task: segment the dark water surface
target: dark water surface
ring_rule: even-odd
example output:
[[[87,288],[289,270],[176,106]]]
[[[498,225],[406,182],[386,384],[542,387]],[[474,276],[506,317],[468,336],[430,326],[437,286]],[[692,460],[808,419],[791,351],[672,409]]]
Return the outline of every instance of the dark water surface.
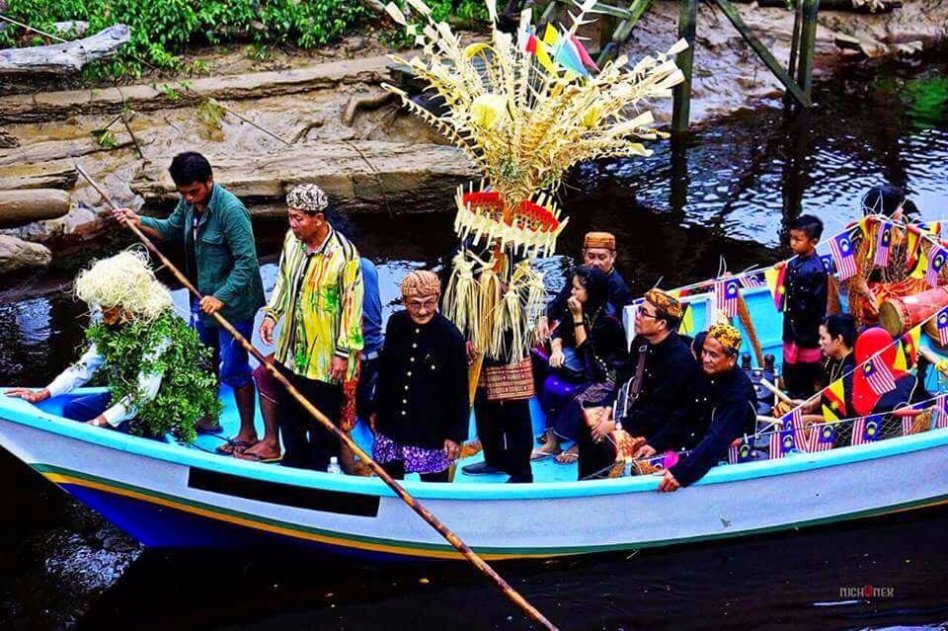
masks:
[[[588,229],[611,229],[620,239],[620,270],[638,291],[663,278],[668,287],[714,275],[723,255],[731,271],[772,261],[786,254],[780,243],[786,220],[804,211],[822,216],[830,233],[858,215],[858,200],[865,188],[885,180],[904,186],[927,219],[948,218],[948,56],[943,52],[911,64],[857,65],[817,85],[813,111],[792,117],[768,108],[730,118],[681,142],[661,145],[650,160],[593,164],[577,169],[561,196],[572,220],[559,245],[562,254],[576,253]],[[471,568],[440,565],[370,567],[334,558],[147,553],[89,512],[71,502],[1,449],[0,470],[6,483],[0,498],[0,628],[258,628],[262,629],[459,628],[519,629],[528,626],[513,607]],[[948,618],[948,548],[945,544],[948,509],[935,510],[882,520],[700,547],[645,551],[635,555],[502,566],[506,578],[563,628],[622,629],[653,627],[814,627],[857,628],[944,623]],[[75,357],[86,321],[83,308],[68,297],[70,267],[34,277],[0,280],[0,384],[43,386]],[[380,263],[383,302],[393,309],[397,282],[408,269],[433,264],[454,246],[450,216],[379,217],[354,217],[349,228],[363,253]],[[257,225],[268,287],[283,225]],[[892,587],[892,596],[865,601],[841,598],[840,589],[865,586]],[[555,279],[564,262],[555,258],[545,265]]]

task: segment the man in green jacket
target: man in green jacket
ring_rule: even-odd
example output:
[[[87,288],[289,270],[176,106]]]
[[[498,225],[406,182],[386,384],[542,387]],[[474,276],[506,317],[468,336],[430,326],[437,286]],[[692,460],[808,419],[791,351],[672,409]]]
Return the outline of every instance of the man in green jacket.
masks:
[[[203,343],[213,349],[215,366],[219,368],[219,380],[232,388],[241,420],[240,432],[217,450],[232,455],[255,443],[257,438],[254,426],[255,404],[255,389],[247,352],[227,331],[217,326],[211,315],[217,312],[226,319],[247,339],[251,338],[256,311],[265,303],[264,294],[249,211],[236,196],[214,181],[211,166],[205,157],[195,152],[184,152],[173,158],[169,171],[181,198],[171,215],[166,220],[140,216],[128,209],[118,209],[112,213],[120,223],[132,223],[154,238],[161,240],[178,240],[183,244],[185,257],[185,274],[204,297],[191,302],[191,323],[196,329]],[[215,431],[219,425],[213,419],[211,425],[201,429]]]

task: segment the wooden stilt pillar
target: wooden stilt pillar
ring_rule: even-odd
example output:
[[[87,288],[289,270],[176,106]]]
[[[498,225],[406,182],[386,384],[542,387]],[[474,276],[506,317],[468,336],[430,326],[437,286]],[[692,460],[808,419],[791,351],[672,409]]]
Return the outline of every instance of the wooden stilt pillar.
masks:
[[[818,12],[819,6],[819,0],[799,0],[803,6],[803,25],[801,30],[799,59],[797,79],[797,83],[804,95],[806,103],[809,104],[811,100],[812,74]]]
[[[698,0],[681,0],[681,5],[678,34],[680,39],[684,39],[688,44],[688,48],[677,55],[676,62],[684,77],[684,81],[674,88],[673,121],[673,132],[680,134],[686,132],[689,125],[694,53]]]

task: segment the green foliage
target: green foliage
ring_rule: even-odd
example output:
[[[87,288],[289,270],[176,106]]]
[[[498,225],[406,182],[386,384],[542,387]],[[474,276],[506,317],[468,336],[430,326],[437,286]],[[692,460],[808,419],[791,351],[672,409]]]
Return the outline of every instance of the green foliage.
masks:
[[[222,409],[217,393],[215,376],[206,369],[210,363],[210,350],[201,344],[196,332],[170,311],[152,322],[136,321],[115,329],[99,324],[92,326],[87,332],[87,337],[106,358],[107,383],[115,402],[128,396],[138,413],[130,422],[130,430],[132,434],[159,437],[170,433],[182,441],[190,443],[196,439],[195,423],[202,419],[217,419]],[[162,372],[162,382],[156,398],[144,403],[138,383],[138,375],[158,372]],[[172,340],[168,348],[155,359],[148,357],[161,344],[165,338]]]
[[[50,30],[54,22],[72,20],[88,21],[90,34],[119,22],[131,26],[131,41],[114,57],[89,66],[85,74],[90,77],[139,75],[149,66],[177,71],[180,67],[179,55],[191,45],[249,40],[258,45],[290,45],[307,48],[326,44],[357,23],[366,13],[357,3],[347,0],[14,0],[8,10],[9,16],[41,30]],[[22,29],[12,27],[0,32],[0,48],[30,44],[32,36],[24,36]],[[48,43],[39,38],[38,44]]]
[[[109,129],[98,129],[91,132],[94,139],[99,146],[109,150],[116,148],[118,145],[117,139],[114,133]]]

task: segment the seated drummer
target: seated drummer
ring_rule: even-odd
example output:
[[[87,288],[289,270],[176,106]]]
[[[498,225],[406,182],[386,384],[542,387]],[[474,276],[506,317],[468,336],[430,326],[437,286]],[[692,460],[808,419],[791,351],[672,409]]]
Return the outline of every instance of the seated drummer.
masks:
[[[664,451],[680,449],[686,435],[694,384],[698,376],[698,366],[687,344],[677,333],[683,312],[682,304],[670,294],[654,289],[646,293],[644,301],[636,312],[634,323],[636,336],[632,341],[630,366],[634,377],[621,388],[615,407],[586,409],[587,423],[599,419],[593,427],[580,429],[579,446],[579,479],[586,479],[607,467],[615,460],[615,451],[606,437],[617,428],[617,419],[624,430],[634,438],[642,438],[645,442],[638,450],[634,457],[648,457]]]
[[[755,432],[757,397],[750,379],[736,364],[742,340],[739,331],[728,324],[714,324],[708,332],[702,351],[702,375],[697,381],[694,414],[691,425],[693,431],[686,439],[694,448],[665,472],[658,488],[659,492],[672,492],[697,482],[716,464],[727,457],[728,448],[737,437]]]

